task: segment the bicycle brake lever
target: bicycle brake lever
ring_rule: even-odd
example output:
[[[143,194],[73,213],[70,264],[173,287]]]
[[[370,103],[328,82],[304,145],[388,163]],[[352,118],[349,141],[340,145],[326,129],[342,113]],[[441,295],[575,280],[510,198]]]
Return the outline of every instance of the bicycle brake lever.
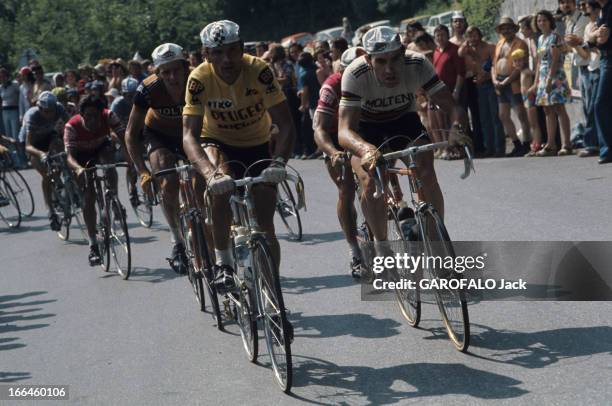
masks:
[[[382,179],[382,174],[380,169],[377,165],[376,170],[376,172],[374,177],[375,185],[376,189],[373,195],[374,198],[378,198],[383,195],[382,194],[383,190]]]

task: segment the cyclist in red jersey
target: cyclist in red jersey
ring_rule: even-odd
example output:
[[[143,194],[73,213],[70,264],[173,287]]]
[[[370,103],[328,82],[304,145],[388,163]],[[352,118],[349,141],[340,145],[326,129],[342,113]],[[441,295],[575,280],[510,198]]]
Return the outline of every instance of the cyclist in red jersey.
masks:
[[[94,95],[89,95],[81,103],[79,108],[80,114],[73,116],[64,127],[64,140],[68,164],[74,171],[81,186],[84,190],[83,215],[87,230],[90,250],[88,259],[91,267],[102,263],[96,240],[96,225],[95,192],[93,181],[85,182],[84,175],[85,167],[93,161],[97,163],[110,163],[114,161],[115,150],[110,138],[111,134],[117,142],[123,138],[125,131],[125,127],[116,115],[104,107],[105,101]],[[115,172],[111,174],[111,186],[117,188],[117,177]]]

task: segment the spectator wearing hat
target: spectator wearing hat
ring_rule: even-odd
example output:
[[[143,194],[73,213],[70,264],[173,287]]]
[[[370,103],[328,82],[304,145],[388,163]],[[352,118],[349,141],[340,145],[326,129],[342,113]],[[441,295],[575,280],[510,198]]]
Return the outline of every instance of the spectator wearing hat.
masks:
[[[448,28],[444,25],[438,25],[434,31],[434,39],[436,44],[436,48],[433,54],[433,65],[439,78],[451,91],[455,102],[459,104],[461,94],[465,79],[465,60],[458,55],[458,46],[449,41],[450,33]],[[450,128],[449,118],[442,110],[437,110],[435,116],[437,125],[434,126],[434,133],[438,133],[433,137],[439,140],[445,140],[447,134],[444,132],[436,131]],[[439,157],[443,159],[457,159],[461,156],[453,152],[445,151]]]
[[[499,113],[506,135],[510,137],[514,145],[513,150],[507,155],[516,157],[521,156],[528,152],[529,147],[530,133],[527,114],[522,99],[520,87],[520,72],[513,69],[512,52],[518,49],[523,49],[527,54],[528,50],[527,43],[516,36],[518,27],[511,18],[503,16],[496,27],[496,31],[500,37],[495,49],[492,64],[492,79],[498,99]],[[520,122],[525,143],[521,143],[517,135],[516,128],[511,117],[511,109],[515,110]]]
[[[129,118],[134,102],[134,97],[139,84],[136,79],[129,77],[122,81],[121,86],[121,94],[114,98],[110,106],[110,110],[115,113],[122,123],[127,126]]]
[[[599,147],[595,121],[594,107],[595,91],[598,85],[600,74],[600,53],[598,47],[589,47],[588,42],[590,37],[597,28],[597,20],[601,7],[596,1],[592,0],[588,2],[583,2],[585,15],[590,19],[586,26],[583,39],[579,42],[570,37],[567,42],[581,57],[589,61],[587,68],[587,77],[584,84],[581,83],[581,91],[582,101],[586,109],[586,121],[583,135],[584,149],[577,153],[579,157],[597,156],[599,152]]]
[[[571,96],[569,86],[563,66],[564,55],[562,51],[563,44],[561,36],[555,32],[555,20],[552,14],[546,10],[540,10],[536,15],[534,20],[535,24],[534,30],[540,33],[537,50],[538,54],[536,69],[536,81],[529,93],[535,93],[535,104],[544,107],[547,127],[547,141],[543,148],[537,152],[537,156],[569,155],[573,152],[570,142],[570,122],[565,106]],[[561,149],[557,150],[556,139],[556,131],[560,124],[562,144]]]
[[[127,77],[128,72],[127,65],[123,59],[117,57],[110,65],[110,76],[108,85],[109,89],[116,89],[118,95],[121,88],[121,84],[123,80]]]
[[[466,19],[462,11],[455,11],[452,15],[451,19],[452,35],[449,42],[451,42],[459,47],[466,41],[465,33],[468,26]]]
[[[197,67],[204,62],[201,51],[191,51],[189,55],[189,59],[190,67],[193,69]]]
[[[57,73],[52,76],[53,81],[52,86],[53,84],[54,88],[64,88],[65,86],[65,78],[63,74],[61,73]]]
[[[459,55],[465,58],[467,69],[475,73],[472,80],[478,93],[480,127],[482,132],[483,141],[485,152],[485,156],[490,156],[501,157],[505,156],[505,136],[502,124],[499,118],[498,103],[491,77],[491,73],[492,61],[495,50],[495,46],[483,40],[483,35],[480,29],[474,26],[470,26],[466,31],[466,40],[459,50]]]
[[[104,81],[100,80],[96,80],[91,83],[91,94],[92,94],[99,98],[105,103],[105,107],[103,108],[108,108],[108,104],[105,93],[106,88],[106,84]]]

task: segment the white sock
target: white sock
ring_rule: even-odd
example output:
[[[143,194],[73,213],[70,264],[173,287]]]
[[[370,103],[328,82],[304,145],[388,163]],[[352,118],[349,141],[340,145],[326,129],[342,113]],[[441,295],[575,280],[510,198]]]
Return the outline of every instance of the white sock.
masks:
[[[176,229],[171,228],[171,242],[174,246],[177,242],[182,242],[182,239],[180,234],[178,230]]]
[[[361,257],[361,251],[357,242],[355,241],[353,242],[349,242],[349,251],[352,258],[355,258],[360,259]]]
[[[232,250],[228,248],[229,249],[219,250],[215,249],[216,263],[218,265],[228,265],[233,267],[233,259]]]

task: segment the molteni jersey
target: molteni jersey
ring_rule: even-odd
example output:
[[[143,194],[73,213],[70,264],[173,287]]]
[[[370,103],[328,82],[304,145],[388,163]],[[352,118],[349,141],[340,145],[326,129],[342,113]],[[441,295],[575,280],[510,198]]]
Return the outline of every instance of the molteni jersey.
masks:
[[[182,96],[178,103],[173,101],[161,78],[154,73],[142,81],[138,88],[134,97],[134,104],[146,110],[145,125],[149,128],[168,136],[175,137],[182,137],[182,115],[184,100]]]
[[[411,51],[406,51],[401,71],[398,85],[391,88],[382,86],[377,79],[372,66],[367,60],[365,55],[354,60],[343,73],[341,87],[342,91],[340,106],[347,108],[361,108],[361,121],[378,123],[396,120],[408,113],[416,111],[416,90],[423,89],[429,95],[434,94],[445,87],[436,74],[433,66],[425,56]]]
[[[271,119],[267,111],[271,107],[284,101],[285,97],[271,70],[263,60],[249,55],[244,55],[242,61],[242,70],[236,81],[231,85],[224,82],[215,72],[212,64],[205,62],[192,71],[189,77],[185,99],[184,115],[203,116],[202,138],[211,138],[231,146],[244,148],[263,144],[268,141],[270,137]]]

